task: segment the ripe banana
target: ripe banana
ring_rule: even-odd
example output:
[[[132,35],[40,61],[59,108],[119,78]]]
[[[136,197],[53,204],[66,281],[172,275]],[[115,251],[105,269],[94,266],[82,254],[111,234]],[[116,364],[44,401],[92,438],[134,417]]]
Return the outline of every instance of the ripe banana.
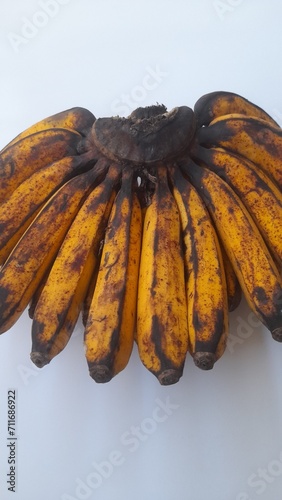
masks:
[[[80,134],[73,131],[58,128],[41,131],[24,138],[3,150],[0,154],[0,202],[5,201],[21,183],[36,171],[67,156],[78,155],[77,150],[82,138]]]
[[[139,354],[142,362],[158,379],[161,384],[166,385],[176,383],[182,375],[188,346],[187,308],[185,287],[183,254],[182,247],[180,219],[177,206],[168,185],[166,166],[161,165],[156,168],[156,180],[155,191],[152,197],[151,203],[146,209],[144,224],[138,290],[137,313],[137,342]]]
[[[196,365],[207,371],[224,354],[228,325],[228,312],[238,307],[243,293],[253,311],[271,332],[274,339],[282,343],[282,130],[266,112],[237,94],[226,92],[213,92],[199,99],[193,111],[185,105],[168,111],[164,105],[137,108],[127,118],[113,117],[95,119],[94,115],[85,109],[76,107],[48,117],[33,125],[13,139],[0,153],[0,333],[10,329],[28,305],[32,324],[31,360],[38,366],[44,366],[65,348],[81,312],[84,331],[85,354],[90,374],[96,382],[107,382],[127,366],[135,339],[142,364],[164,385],[174,384],[182,376],[187,352],[191,354]]]
[[[173,168],[171,172],[173,191],[180,215],[185,250],[184,257],[186,272],[186,286],[188,314],[189,349],[197,366],[205,370],[213,368],[214,364],[223,354],[225,350],[228,327],[228,303],[226,281],[222,256],[218,238],[210,217],[201,199],[196,190],[183,176],[178,168]]]
[[[7,145],[4,149],[11,146],[13,144],[26,137],[41,131],[49,129],[56,129],[56,128],[73,130],[77,132],[83,136],[86,136],[91,128],[95,120],[94,116],[91,112],[84,108],[80,107],[75,107],[48,117],[32,125],[18,135],[11,141]]]
[[[31,359],[39,368],[48,363],[66,346],[75,326],[89,286],[90,280],[98,261],[99,246],[103,237],[114,195],[115,188],[120,176],[120,167],[112,164],[103,183],[99,185],[89,194],[79,210],[66,235],[53,264],[37,302],[33,316],[32,331],[32,346]]]
[[[78,156],[67,156],[37,171],[20,184],[4,202],[0,206],[0,265],[2,265],[20,238],[36,216],[43,205],[52,195],[58,189],[73,176],[77,175],[89,167],[91,156],[86,154]]]
[[[227,117],[210,126],[201,128],[198,132],[197,140],[201,145],[206,147],[219,146],[252,161],[257,166],[265,171],[277,183],[280,190],[282,189],[282,130],[250,117],[240,118],[229,118]]]
[[[218,117],[232,113],[236,113],[248,116],[256,117],[265,120],[273,126],[279,126],[264,110],[259,107],[238,94],[225,91],[215,91],[207,94],[201,97],[196,103],[194,107],[194,112],[196,116],[197,122],[200,127],[204,125],[209,125],[211,121]]]
[[[282,280],[278,270],[255,223],[239,198],[229,185],[215,173],[190,161],[181,166],[200,194],[206,205],[213,219],[215,226],[235,271],[246,299],[253,311],[267,328],[271,331],[274,340],[282,341]]]
[[[133,191],[133,185],[136,181],[133,170],[130,166],[124,168],[121,187],[114,202],[107,227],[94,293],[90,305],[85,330],[84,340],[86,357],[91,377],[97,382],[107,382],[125,368],[129,360],[134,341],[134,331],[136,324],[136,311],[137,289],[142,228],[142,217],[140,204],[136,195]]]
[[[263,170],[257,169],[254,164],[222,149],[218,148],[207,149],[199,147],[195,151],[195,155],[200,162],[219,175],[233,188],[250,213],[274,256],[281,266],[282,262],[282,194],[274,182],[265,174]]]
[[[30,301],[45,274],[54,260],[69,227],[76,215],[86,195],[96,182],[101,180],[101,172],[93,169],[72,179],[62,186],[42,208],[11,253],[0,271],[0,334],[9,329],[17,320]]]

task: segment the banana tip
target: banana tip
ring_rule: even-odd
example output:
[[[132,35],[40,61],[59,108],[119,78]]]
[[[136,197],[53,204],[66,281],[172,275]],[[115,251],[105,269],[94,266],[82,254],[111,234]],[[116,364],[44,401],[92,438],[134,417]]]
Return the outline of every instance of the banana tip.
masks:
[[[280,328],[277,328],[271,332],[272,334],[273,339],[279,342],[282,342],[282,327],[278,327]]]
[[[89,371],[91,377],[98,383],[104,383],[109,382],[112,378],[112,373],[108,367],[103,365],[98,365],[100,366],[95,366],[90,368]]]
[[[38,368],[42,368],[43,367],[50,362],[50,360],[46,354],[38,352],[32,352],[30,355],[31,360]]]
[[[214,354],[209,352],[196,352],[193,357],[195,365],[199,368],[203,370],[211,370],[213,367],[216,360]]]
[[[165,370],[161,373],[157,377],[161,385],[170,385],[174,384],[178,382],[182,374],[182,373],[174,369],[168,369],[166,370]]]

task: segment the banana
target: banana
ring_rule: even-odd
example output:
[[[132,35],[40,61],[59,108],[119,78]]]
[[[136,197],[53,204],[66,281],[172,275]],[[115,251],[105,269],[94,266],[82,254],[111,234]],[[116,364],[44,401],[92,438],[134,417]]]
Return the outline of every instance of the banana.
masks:
[[[270,125],[279,127],[279,125],[274,121],[272,117],[259,107],[238,94],[225,91],[215,91],[207,94],[201,97],[196,103],[194,107],[194,112],[199,126],[209,125],[211,121],[218,117],[232,113],[235,113],[260,118],[267,121]]]
[[[50,164],[37,171],[19,185],[13,192],[0,206],[0,264],[1,266],[20,238],[37,214],[43,205],[61,185],[77,174],[81,173],[83,169],[90,168],[91,162],[91,154],[85,154],[80,156],[69,156]]]
[[[190,161],[181,165],[182,169],[199,192],[207,207],[212,217],[223,245],[235,271],[246,299],[254,313],[271,332],[274,339],[282,342],[282,279],[269,251],[254,221],[242,202],[230,186],[215,173]]]
[[[72,179],[62,186],[42,208],[11,253],[0,271],[0,334],[12,327],[30,301],[34,293],[54,260],[71,223],[75,217],[88,191],[92,189],[96,182],[100,182],[103,174],[100,170],[95,168]]]
[[[200,145],[208,147],[219,146],[252,161],[257,166],[265,171],[278,185],[282,190],[282,130],[271,126],[253,118],[248,117],[242,118],[228,118],[219,121],[213,125],[199,129],[197,135],[197,140]]]
[[[223,354],[225,350],[228,328],[228,306],[227,291],[224,267],[219,241],[210,216],[196,190],[183,176],[176,166],[171,172],[173,191],[180,215],[185,250],[184,257],[186,272],[186,285],[188,316],[189,348],[195,363],[200,368],[206,370],[212,369],[215,363]]]
[[[84,108],[80,107],[74,107],[48,117],[32,125],[18,135],[11,141],[7,145],[4,149],[8,147],[22,139],[38,132],[49,129],[56,129],[56,128],[73,130],[77,132],[83,136],[86,136],[93,124],[95,120],[94,116],[91,112]]]
[[[86,324],[84,341],[86,358],[88,364],[90,376],[97,382],[102,383],[107,382],[125,368],[129,360],[132,351],[134,340],[134,332],[136,320],[136,311],[137,289],[142,228],[142,217],[140,204],[136,195],[133,190],[135,181],[133,169],[129,166],[124,168],[121,188],[114,202],[107,227],[96,284],[90,306]]]
[[[77,322],[89,285],[92,274],[97,266],[99,247],[102,240],[110,211],[114,199],[115,189],[120,177],[120,166],[111,165],[105,179],[88,196],[79,210],[67,233],[49,273],[38,300],[33,314],[32,333],[32,344],[31,359],[39,367],[44,366],[63,350],[69,339]]]
[[[242,160],[241,158],[220,148],[215,148],[207,149],[200,147],[195,152],[195,156],[205,165],[210,169],[219,175],[232,187],[246,207],[255,221],[271,251],[278,262],[282,265],[282,194],[273,181],[265,174],[263,170],[257,169],[251,162]]]
[[[21,183],[36,171],[67,156],[77,155],[79,146],[82,139],[81,135],[76,132],[57,128],[41,131],[24,138],[3,150],[0,154],[0,202],[4,202]]]
[[[147,207],[144,223],[141,257],[138,290],[137,313],[137,333],[136,337],[140,358],[146,368],[156,376],[162,385],[169,385],[177,382],[182,375],[188,346],[187,306],[186,299],[180,217],[178,211],[177,205],[169,188],[167,177],[167,167],[161,164],[156,169],[156,180],[155,191],[152,196],[151,204]]]

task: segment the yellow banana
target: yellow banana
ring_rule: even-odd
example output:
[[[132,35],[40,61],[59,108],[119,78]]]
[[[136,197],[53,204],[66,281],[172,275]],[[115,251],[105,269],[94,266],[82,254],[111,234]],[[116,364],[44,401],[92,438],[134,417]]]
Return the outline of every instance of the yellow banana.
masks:
[[[244,118],[227,118],[207,127],[204,127],[198,130],[197,140],[201,145],[209,147],[215,146],[219,146],[252,161],[257,166],[265,171],[268,175],[270,175],[282,190],[282,129],[279,129],[254,118],[246,117]]]
[[[138,289],[137,324],[137,342],[140,358],[143,363],[158,379],[161,384],[166,385],[176,383],[182,375],[188,346],[187,307],[186,299],[180,219],[177,206],[168,185],[166,166],[161,165],[157,167],[155,192],[153,193],[151,202],[146,211],[144,224]]]
[[[178,168],[171,169],[173,192],[179,210],[185,250],[184,257],[186,269],[186,286],[188,314],[189,349],[197,366],[205,370],[212,369],[215,363],[223,354],[225,350],[228,327],[228,305],[226,281],[222,256],[219,241],[210,216],[196,190],[183,176]]]
[[[80,107],[74,107],[59,113],[55,114],[44,119],[32,125],[18,135],[11,141],[7,145],[4,149],[24,138],[31,135],[44,130],[57,128],[73,130],[79,133],[83,136],[87,135],[88,132],[93,124],[95,120],[94,116],[91,112],[84,108]]]
[[[101,173],[93,169],[72,179],[62,186],[42,208],[11,253],[0,271],[0,334],[9,329],[17,320],[30,301],[32,297],[53,261],[72,221],[75,217],[85,196],[95,183],[101,181]]]
[[[42,206],[60,186],[72,177],[82,172],[90,162],[90,155],[85,154],[80,156],[71,156],[65,157],[37,171],[19,185],[13,192],[0,206],[0,264],[3,264],[9,254],[32,221],[36,216]]]
[[[190,161],[181,165],[192,183],[200,193],[213,219],[215,226],[235,271],[247,301],[253,311],[267,328],[271,331],[274,340],[282,341],[282,279],[267,247],[254,221],[239,198],[230,186],[215,173]]]
[[[232,113],[240,114],[260,118],[267,121],[274,126],[278,126],[278,124],[262,109],[238,94],[225,91],[215,91],[207,94],[201,97],[196,103],[194,107],[194,110],[199,126],[211,124],[209,123],[218,117]]]
[[[89,194],[79,210],[67,233],[49,273],[45,284],[41,292],[34,311],[32,327],[32,346],[31,359],[37,366],[41,367],[48,363],[66,346],[75,326],[89,286],[90,280],[98,261],[99,246],[103,237],[111,206],[114,198],[115,188],[120,176],[120,167],[112,164],[104,181]]]
[[[250,162],[242,159],[233,154],[219,148],[215,148],[207,149],[200,147],[194,152],[197,158],[210,169],[219,175],[232,187],[246,207],[255,221],[271,251],[280,264],[282,263],[282,194],[273,181],[265,174],[263,170],[258,169]]]
[[[21,183],[36,171],[46,166],[67,156],[77,155],[78,146],[82,139],[81,135],[76,132],[57,128],[58,129],[44,130],[26,137],[6,148],[0,154],[0,202],[4,201]]]
[[[136,316],[137,289],[142,228],[142,221],[141,208],[133,187],[134,177],[133,169],[129,166],[124,168],[121,188],[114,202],[107,227],[96,284],[86,323],[84,340],[86,357],[91,377],[97,382],[108,382],[114,376],[124,369],[128,362],[133,347]]]

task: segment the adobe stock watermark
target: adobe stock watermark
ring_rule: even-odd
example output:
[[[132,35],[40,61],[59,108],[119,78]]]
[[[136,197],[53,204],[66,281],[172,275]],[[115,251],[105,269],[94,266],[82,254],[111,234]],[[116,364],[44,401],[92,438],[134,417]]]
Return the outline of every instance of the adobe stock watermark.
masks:
[[[91,465],[91,469],[85,478],[76,477],[73,494],[65,493],[61,495],[61,500],[86,500],[94,497],[97,489],[112,476],[116,468],[122,466],[131,455],[138,450],[141,445],[149,439],[151,435],[155,433],[159,425],[165,422],[179,407],[179,405],[171,402],[168,396],[164,401],[158,398],[155,401],[156,405],[153,410],[151,416],[143,419],[139,425],[133,425],[120,436],[119,446],[111,451],[106,458],[100,461],[93,461]]]
[[[71,0],[39,0],[38,3],[40,9],[35,12],[30,18],[24,17],[22,19],[22,25],[20,29],[20,33],[10,32],[8,34],[8,39],[14,51],[18,53],[21,47],[29,43],[30,40],[37,36],[40,30],[48,24],[50,19],[56,17],[60,10],[61,6],[69,4]]]
[[[159,87],[165,78],[167,78],[168,74],[167,72],[162,70],[157,64],[154,69],[149,66],[145,68],[146,72],[140,83],[132,88],[130,92],[124,93],[118,98],[112,101],[111,108],[114,115],[123,116],[127,116],[136,108],[140,106],[140,103],[146,99],[149,93]]]
[[[23,364],[19,364],[18,366],[17,364],[17,370],[20,377],[25,386],[29,385],[30,381],[30,379],[34,380],[39,374],[42,369],[35,366],[36,365],[28,366],[27,366]]]
[[[217,13],[218,17],[222,20],[224,20],[226,14],[234,12],[234,11],[238,6],[242,4],[244,0],[214,0],[213,2],[213,6]]]
[[[240,315],[236,319],[237,324],[236,329],[236,333],[229,332],[227,340],[227,349],[230,353],[234,353],[235,347],[237,344],[241,345],[254,334],[255,329],[262,326],[261,322],[253,312],[248,314],[247,320],[243,319]]]
[[[235,500],[254,500],[254,493],[258,496],[264,494],[270,484],[274,483],[277,479],[282,476],[282,450],[277,459],[272,460],[263,468],[259,468],[252,474],[248,477],[247,482],[248,487],[251,489],[251,493],[247,491],[241,492],[237,494]]]

